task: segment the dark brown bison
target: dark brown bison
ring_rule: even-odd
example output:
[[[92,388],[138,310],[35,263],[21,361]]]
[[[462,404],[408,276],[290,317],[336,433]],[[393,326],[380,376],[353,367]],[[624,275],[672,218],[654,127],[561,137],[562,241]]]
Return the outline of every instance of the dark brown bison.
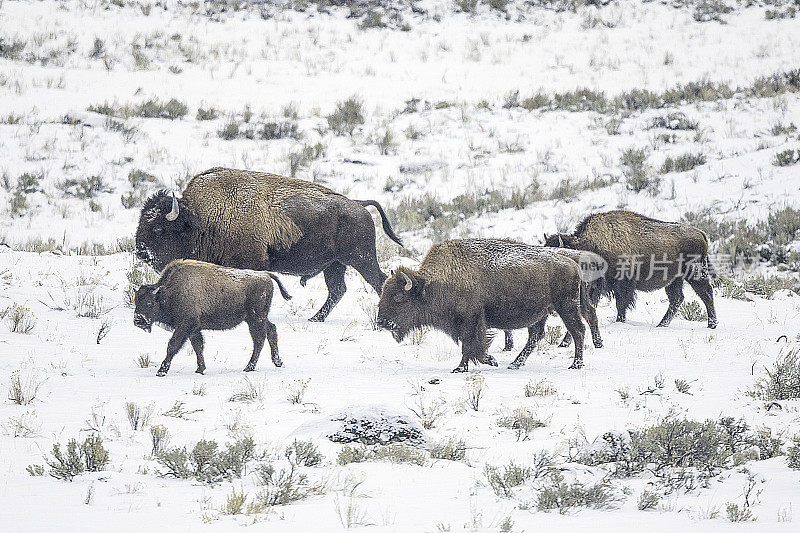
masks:
[[[176,260],[167,265],[156,284],[142,286],[135,293],[134,325],[149,332],[154,322],[174,331],[167,345],[167,354],[158,371],[157,376],[167,375],[172,359],[189,339],[197,357],[197,373],[203,374],[206,368],[203,356],[204,341],[201,330],[225,330],[233,328],[243,322],[248,324],[253,342],[253,350],[251,358],[244,370],[249,372],[254,370],[266,338],[269,343],[273,363],[278,367],[283,366],[278,351],[276,326],[267,319],[273,294],[272,275],[266,272],[229,268],[194,260]],[[283,298],[290,298],[276,278]]]
[[[594,347],[602,349],[603,343],[599,329],[596,308],[605,289],[605,280],[603,275],[606,265],[605,261],[598,255],[588,252],[563,248],[552,248],[552,250],[573,260],[579,265],[581,271],[580,304],[581,315],[589,326],[592,337]],[[511,331],[505,331],[505,343],[503,351],[509,351],[513,349],[513,335]],[[568,330],[558,347],[568,347],[573,340]],[[536,330],[541,330],[540,337],[544,334],[544,323]]]
[[[385,282],[379,304],[377,325],[390,331],[397,342],[401,342],[412,329],[429,326],[447,333],[453,340],[462,344],[462,360],[454,372],[467,372],[469,361],[497,365],[493,357],[487,354],[487,328],[507,330],[528,327],[530,340],[509,368],[517,368],[523,364],[535,345],[537,328],[542,326],[552,308],[557,312],[576,341],[573,368],[582,366],[584,329],[579,310],[581,276],[578,265],[567,257],[547,249],[504,240],[484,239],[447,240],[432,247],[417,271],[401,267]]]
[[[635,304],[636,291],[652,291],[664,288],[668,296],[669,306],[658,326],[669,326],[683,300],[683,282],[687,281],[703,302],[707,310],[709,328],[716,328],[717,320],[713,300],[713,292],[709,279],[713,271],[708,256],[708,240],[703,232],[686,224],[660,221],[627,211],[612,211],[605,213],[590,215],[580,222],[572,234],[557,234],[545,237],[545,245],[595,252],[609,264],[606,273],[606,288],[614,295],[617,309],[617,321],[624,322],[627,310]]]
[[[346,292],[344,277],[347,265],[355,268],[379,294],[386,276],[379,268],[375,245],[375,227],[371,216],[364,206],[374,206],[381,217],[384,231],[396,243],[403,245],[393,231],[380,204],[371,200],[353,200],[315,183],[265,173],[221,168],[212,168],[192,178],[179,199],[163,190],[148,199],[142,209],[136,235],[136,255],[160,271],[173,259],[196,259],[230,267],[272,271],[301,277],[301,283],[322,272],[328,289],[328,299],[311,320],[322,322]]]

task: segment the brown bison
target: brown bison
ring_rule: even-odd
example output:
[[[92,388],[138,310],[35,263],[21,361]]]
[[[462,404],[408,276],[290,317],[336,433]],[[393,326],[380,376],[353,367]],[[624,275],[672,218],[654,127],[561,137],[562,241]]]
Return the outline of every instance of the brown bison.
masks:
[[[579,265],[581,271],[580,304],[581,315],[589,326],[595,348],[603,348],[603,343],[599,329],[596,308],[604,291],[605,281],[603,274],[606,267],[605,261],[595,254],[588,252],[563,248],[552,248],[552,250],[573,260]],[[513,335],[511,331],[505,331],[505,343],[503,351],[509,351],[513,349]],[[558,347],[568,347],[573,340],[568,330]],[[539,329],[541,329],[540,338],[544,333],[544,322]]]
[[[403,245],[393,231],[381,206],[373,200],[353,200],[315,183],[265,173],[221,168],[212,168],[192,178],[179,199],[163,190],[149,198],[143,206],[136,234],[136,255],[159,271],[174,259],[196,259],[230,267],[272,271],[301,277],[301,283],[322,272],[328,289],[327,300],[311,320],[322,322],[346,292],[344,279],[346,267],[351,265],[379,294],[386,276],[379,268],[375,245],[375,227],[371,216],[364,206],[374,206],[381,217],[384,231],[396,243]]]
[[[517,368],[523,364],[535,345],[537,332],[543,325],[551,309],[556,311],[575,340],[574,368],[582,366],[584,329],[579,310],[581,277],[578,265],[567,257],[547,249],[504,240],[486,239],[466,239],[446,241],[431,247],[417,271],[400,267],[385,283],[380,297],[377,322],[379,326],[390,331],[397,342],[401,342],[412,329],[429,326],[444,332],[462,345],[462,360],[454,372],[467,372],[469,361],[497,365],[493,357],[487,354],[487,328],[507,330],[528,327],[529,342],[509,367]]]
[[[276,326],[267,319],[273,294],[272,277],[270,273],[221,267],[210,263],[192,260],[176,260],[167,265],[156,284],[142,286],[135,293],[134,325],[149,332],[154,322],[174,331],[167,345],[167,354],[158,371],[157,376],[167,375],[172,359],[189,339],[197,357],[197,373],[203,374],[206,368],[203,356],[204,341],[201,330],[225,330],[233,328],[243,322],[248,324],[253,343],[253,350],[251,358],[244,370],[248,372],[254,370],[266,338],[269,343],[273,363],[278,367],[283,366],[278,351]],[[291,298],[275,277],[282,295],[286,299]]]
[[[557,234],[545,237],[545,245],[589,251],[598,254],[607,262],[606,281],[607,291],[613,293],[617,309],[617,321],[624,322],[627,310],[635,304],[636,291],[652,291],[664,288],[669,299],[669,306],[658,326],[665,327],[671,322],[683,300],[683,282],[687,281],[703,302],[707,311],[709,328],[716,328],[717,320],[713,300],[713,292],[709,279],[713,272],[708,256],[708,240],[703,232],[686,224],[660,221],[627,211],[613,211],[591,215],[580,222],[572,234]]]

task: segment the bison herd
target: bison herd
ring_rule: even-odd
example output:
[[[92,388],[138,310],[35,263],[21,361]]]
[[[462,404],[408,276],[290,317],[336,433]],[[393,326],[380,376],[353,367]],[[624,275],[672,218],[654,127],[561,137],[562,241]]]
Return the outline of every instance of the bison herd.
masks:
[[[157,376],[165,376],[175,355],[188,340],[197,355],[197,373],[205,372],[203,330],[225,330],[247,322],[253,342],[253,353],[244,371],[254,370],[266,339],[274,365],[280,367],[276,327],[268,318],[275,280],[284,299],[291,298],[273,272],[301,276],[301,284],[322,272],[329,295],[311,321],[324,321],[346,290],[344,276],[347,265],[355,269],[380,296],[376,323],[400,342],[414,329],[428,326],[444,332],[462,347],[462,360],[453,372],[466,372],[469,362],[498,365],[487,351],[491,329],[506,331],[506,349],[511,349],[511,330],[528,328],[528,340],[509,368],[520,368],[544,335],[546,318],[555,312],[568,330],[561,345],[575,344],[572,368],[583,367],[584,319],[589,326],[594,347],[603,347],[595,309],[602,294],[613,295],[617,308],[617,321],[625,322],[626,311],[634,305],[636,292],[665,289],[670,304],[659,326],[668,326],[683,301],[683,284],[686,280],[706,306],[709,329],[717,326],[710,280],[714,273],[708,257],[708,240],[703,232],[685,224],[664,222],[626,211],[615,211],[587,216],[571,234],[545,235],[545,247],[502,239],[466,239],[445,241],[430,248],[418,269],[400,268],[387,278],[378,265],[374,221],[365,206],[376,208],[387,236],[402,246],[379,203],[371,200],[353,200],[317,184],[267,173],[213,167],[190,180],[180,198],[163,190],[149,198],[142,209],[136,235],[136,255],[162,274],[155,284],[141,286],[135,294],[134,325],[149,331],[154,322],[174,331]]]

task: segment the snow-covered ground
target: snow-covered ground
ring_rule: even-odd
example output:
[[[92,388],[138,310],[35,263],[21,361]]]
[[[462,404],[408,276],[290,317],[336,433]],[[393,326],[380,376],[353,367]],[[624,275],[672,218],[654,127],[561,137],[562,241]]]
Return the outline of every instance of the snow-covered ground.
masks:
[[[618,499],[612,510],[576,508],[565,515],[537,511],[531,484],[518,487],[513,498],[500,498],[488,485],[484,465],[529,464],[537,452],[548,451],[565,474],[599,482],[603,470],[567,462],[571,442],[592,442],[607,431],[652,427],[668,415],[702,421],[730,416],[784,435],[784,452],[800,429],[797,400],[770,409],[746,393],[788,346],[774,341],[782,334],[794,343],[800,331],[800,297],[784,290],[771,299],[736,300],[716,294],[719,328],[677,318],[669,329],[654,328],[667,307],[664,292],[642,295],[627,324],[615,324],[613,302],[598,308],[605,348],[587,348],[585,369],[567,370],[573,351],[543,342],[520,371],[483,367],[484,394],[477,412],[465,404],[472,377],[449,374],[461,354],[451,340],[433,331],[400,346],[370,325],[378,298],[354,272],[348,272],[348,293],[324,324],[306,322],[326,297],[321,276],[304,287],[284,277],[294,300],[272,303],[284,368],[274,369],[266,353],[248,379],[262,394],[253,402],[228,401],[243,388],[251,340],[245,327],[207,335],[205,376],[194,375],[194,357],[188,345],[176,358],[167,378],[154,377],[169,335],[156,327],[150,335],[134,327],[125,295],[134,258],[126,252],[96,257],[74,253],[83,245],[111,245],[132,236],[139,213],[119,200],[133,190],[128,176],[136,169],[155,175],[158,185],[179,190],[187,177],[214,165],[289,173],[291,155],[320,143],[321,155],[298,168],[296,176],[315,180],[357,199],[374,198],[390,209],[427,194],[446,204],[461,194],[540,192],[522,205],[468,216],[446,228],[451,236],[504,236],[536,243],[544,232],[566,229],[590,212],[621,207],[670,220],[701,210],[721,219],[763,220],[777,208],[800,206],[796,165],[774,166],[776,153],[799,149],[800,95],[790,92],[769,97],[747,95],[635,112],[608,113],[534,110],[507,104],[514,90],[520,98],[587,88],[612,96],[639,88],[657,92],[703,79],[746,89],[758,78],[800,67],[799,19],[765,20],[765,7],[739,5],[720,22],[695,22],[692,8],[622,0],[603,7],[581,6],[567,12],[511,3],[506,16],[480,3],[476,17],[456,12],[450,2],[420,1],[427,14],[402,10],[407,29],[361,28],[344,7],[326,13],[245,7],[207,15],[211,5],[171,2],[0,2],[0,243],[0,312],[15,305],[27,307],[34,320],[30,334],[11,332],[9,315],[0,323],[0,379],[41,385],[32,404],[0,403],[0,529],[100,531],[112,523],[124,530],[225,530],[258,522],[275,531],[324,531],[360,525],[379,531],[510,530],[561,528],[572,530],[722,528],[730,501],[742,506],[749,475],[757,484],[749,503],[758,528],[792,528],[792,509],[800,509],[800,471],[789,469],[783,456],[726,469],[705,488],[663,495],[655,511],[638,511],[637,500],[653,479],[644,475],[610,481]],[[316,490],[307,499],[246,515],[222,513],[232,489],[253,501],[259,491],[254,474],[212,485],[159,476],[165,470],[152,455],[150,425],[167,427],[171,446],[190,447],[203,438],[224,444],[250,434],[259,452],[277,462],[293,439],[311,439],[325,458],[319,466],[301,468]],[[373,461],[340,466],[336,457],[342,447],[325,436],[336,412],[383,409],[416,420],[420,404],[444,411],[431,429],[424,430],[429,444],[454,436],[467,445],[466,461],[426,460],[424,466]],[[110,455],[108,469],[66,481],[28,474],[26,466],[43,463],[55,444],[83,438],[98,430]],[[634,192],[626,186],[620,157],[629,148],[645,148],[654,177],[666,157],[703,153],[707,161],[689,171],[665,173],[657,191]],[[89,107],[136,105],[150,98],[177,99],[189,108],[182,119],[115,117],[112,122]],[[399,257],[399,250],[381,245],[384,270],[419,259],[442,231],[393,220],[415,257]],[[244,129],[285,121],[297,124],[296,138],[225,140],[218,133],[232,120]],[[352,94],[363,101],[364,121],[351,135],[336,136],[325,117]],[[524,406],[546,423],[523,440],[496,421]],[[651,127],[654,120],[678,110],[697,126],[675,131]],[[127,401],[153,411],[149,427],[133,431],[125,412]],[[67,181],[102,176],[103,187],[81,199]],[[20,176],[42,175],[19,205]],[[559,185],[596,180],[603,183],[556,195]],[[552,385],[551,394],[525,397],[528,383]],[[293,405],[286,397],[308,379],[303,402]],[[163,414],[178,402],[191,414],[181,419]],[[220,110],[215,120],[197,120],[199,108]],[[501,364],[512,359],[496,341],[492,349]],[[678,392],[674,380],[687,381],[690,394]],[[388,130],[393,141],[378,146]]]

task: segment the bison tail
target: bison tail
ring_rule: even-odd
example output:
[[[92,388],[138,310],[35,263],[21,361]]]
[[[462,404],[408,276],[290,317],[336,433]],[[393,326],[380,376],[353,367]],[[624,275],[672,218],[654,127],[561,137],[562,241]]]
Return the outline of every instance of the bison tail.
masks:
[[[363,206],[372,206],[376,208],[382,220],[382,226],[388,237],[402,247],[404,246],[401,240],[394,232],[383,209],[377,201],[371,200],[356,200],[357,203]]]
[[[588,302],[592,307],[597,307],[600,300],[603,295],[608,295],[611,293],[611,289],[604,275],[583,285],[587,291],[585,291]]]
[[[288,292],[278,277],[270,272],[270,277],[274,280],[277,285],[281,295],[284,300],[291,300],[292,296]]]

